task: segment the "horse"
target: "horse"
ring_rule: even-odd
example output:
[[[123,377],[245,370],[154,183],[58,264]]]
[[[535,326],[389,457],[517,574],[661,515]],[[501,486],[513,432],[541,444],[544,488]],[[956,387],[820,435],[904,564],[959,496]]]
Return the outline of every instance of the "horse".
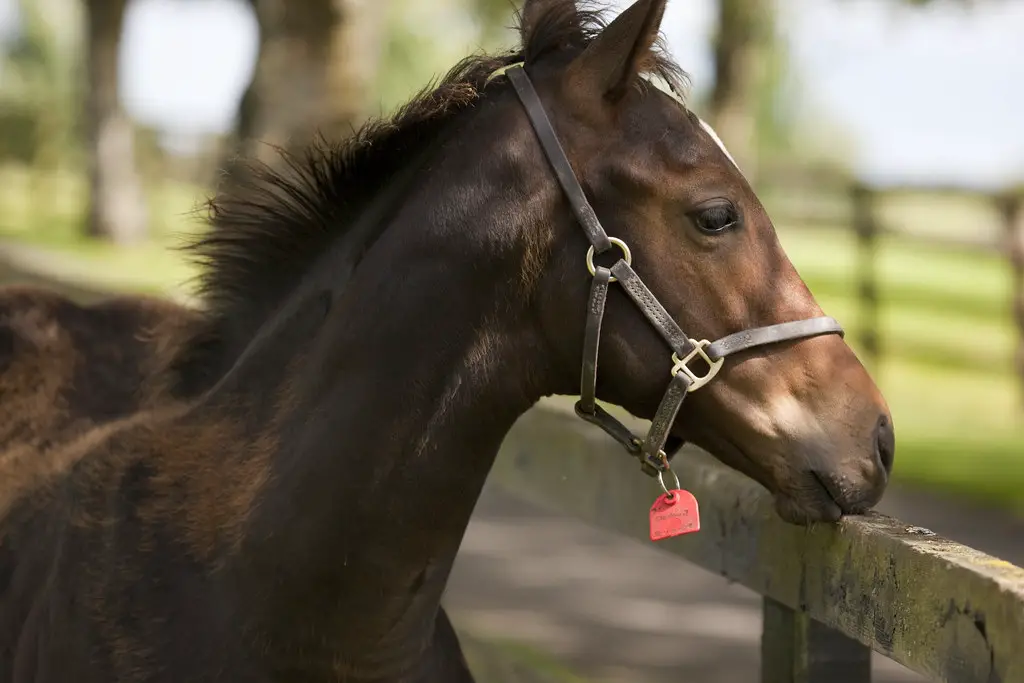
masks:
[[[318,143],[279,172],[266,170],[212,198],[210,226],[192,246],[202,267],[202,314],[169,362],[169,386],[199,394],[100,425],[43,460],[24,453],[0,462],[0,683],[231,681],[471,682],[473,678],[440,601],[463,534],[499,447],[514,422],[545,395],[579,395],[576,412],[619,441],[643,472],[663,482],[673,444],[689,440],[767,487],[782,518],[797,525],[831,521],[872,508],[887,486],[895,450],[894,426],[884,398],[832,319],[825,316],[780,246],[769,216],[718,138],[684,103],[685,74],[666,53],[658,35],[667,0],[637,0],[610,22],[570,0],[526,0],[519,14],[520,47],[502,54],[469,56],[389,118],[369,122],[344,144]],[[600,399],[652,421],[648,434],[635,436],[597,405]]]
[[[138,411],[157,398],[155,378],[159,376],[160,360],[198,317],[191,309],[163,299],[142,295],[119,295],[85,306],[48,287],[19,284],[0,288],[0,453],[24,446],[45,453],[94,426]]]

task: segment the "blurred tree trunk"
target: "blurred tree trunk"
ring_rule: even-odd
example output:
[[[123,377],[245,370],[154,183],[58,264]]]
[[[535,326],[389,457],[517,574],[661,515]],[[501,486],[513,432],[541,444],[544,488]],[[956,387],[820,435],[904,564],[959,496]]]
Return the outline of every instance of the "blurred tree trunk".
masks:
[[[86,140],[90,191],[86,230],[89,235],[111,240],[119,244],[132,244],[144,240],[147,235],[147,209],[141,180],[137,171],[134,156],[134,127],[121,106],[118,95],[118,57],[126,0],[88,0],[85,4],[86,24],[87,78],[85,104]]]
[[[332,0],[340,19],[333,27],[327,73],[327,114],[322,131],[330,138],[347,137],[362,123],[371,111],[370,98],[373,94],[382,57],[390,0]]]
[[[304,149],[319,132],[329,139],[347,137],[366,117],[368,100],[379,64],[388,1],[380,0],[251,0],[260,26],[260,50],[254,76],[239,105],[236,136],[238,147],[229,151],[269,162],[277,156],[271,145],[293,152]]]
[[[710,102],[710,122],[744,171],[750,181],[754,182],[758,162],[757,117],[763,84],[768,75],[768,68],[775,35],[775,13],[774,0],[718,0],[718,29],[714,45],[715,83]]]

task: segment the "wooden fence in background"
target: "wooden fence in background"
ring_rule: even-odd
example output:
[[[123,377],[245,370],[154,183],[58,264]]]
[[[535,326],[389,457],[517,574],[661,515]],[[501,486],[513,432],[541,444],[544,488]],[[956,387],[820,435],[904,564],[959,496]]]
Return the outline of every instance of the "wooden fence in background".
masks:
[[[875,367],[886,350],[879,311],[884,304],[884,284],[881,280],[878,265],[882,239],[888,235],[899,235],[902,239],[928,246],[937,246],[966,253],[979,252],[997,255],[1006,261],[1011,293],[1006,305],[1006,315],[1014,320],[1016,331],[1013,359],[1020,385],[1020,394],[1024,399],[1024,187],[1016,186],[998,189],[953,185],[898,183],[872,183],[856,180],[847,175],[830,170],[781,167],[760,171],[759,177],[769,179],[773,194],[792,196],[828,194],[844,198],[849,210],[840,212],[787,208],[772,211],[773,220],[781,227],[793,223],[813,226],[818,229],[851,231],[855,237],[857,250],[854,271],[854,285],[859,309],[856,323],[851,326],[852,335],[863,351],[866,363]],[[928,197],[945,200],[959,198],[990,207],[1001,225],[998,231],[986,233],[976,225],[963,225],[956,236],[918,233],[896,222],[882,220],[879,208],[885,201],[900,196]],[[953,329],[945,340],[929,340],[933,344],[946,342],[953,355],[964,355],[963,340]],[[991,365],[992,359],[982,359],[986,363]]]
[[[858,246],[857,289],[862,308],[859,339],[870,359],[877,360],[881,352],[879,340],[878,310],[880,303],[878,270],[876,266],[880,239],[886,233],[900,232],[898,226],[886,226],[880,221],[876,208],[881,199],[891,195],[916,193],[947,197],[956,196],[982,200],[989,203],[997,210],[1003,221],[1002,242],[988,242],[976,239],[958,239],[902,233],[905,237],[925,244],[940,245],[966,251],[979,250],[1001,254],[1007,259],[1013,284],[1013,292],[1008,315],[1013,313],[1018,329],[1017,363],[1019,372],[1024,379],[1024,272],[1024,193],[985,191],[965,187],[896,185],[876,186],[853,182],[849,191],[853,212],[852,228],[856,234]],[[969,225],[964,233],[969,234]]]

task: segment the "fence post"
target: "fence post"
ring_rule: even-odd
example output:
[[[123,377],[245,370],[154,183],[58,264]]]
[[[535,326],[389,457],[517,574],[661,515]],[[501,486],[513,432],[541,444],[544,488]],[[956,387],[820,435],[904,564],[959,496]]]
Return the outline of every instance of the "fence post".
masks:
[[[999,202],[1004,224],[1004,234],[1005,246],[1010,263],[1012,276],[1012,309],[1017,328],[1017,342],[1014,357],[1021,389],[1021,398],[1024,399],[1024,194],[1016,192],[1001,197]]]
[[[765,596],[763,600],[763,626],[761,650],[762,683],[871,683],[871,649],[864,645],[812,619],[805,612],[798,612]]]
[[[857,240],[856,278],[860,312],[858,336],[866,357],[867,362],[872,369],[877,371],[880,356],[879,311],[877,272],[876,266],[879,230],[875,212],[875,191],[861,183],[854,183],[850,188],[853,226]]]

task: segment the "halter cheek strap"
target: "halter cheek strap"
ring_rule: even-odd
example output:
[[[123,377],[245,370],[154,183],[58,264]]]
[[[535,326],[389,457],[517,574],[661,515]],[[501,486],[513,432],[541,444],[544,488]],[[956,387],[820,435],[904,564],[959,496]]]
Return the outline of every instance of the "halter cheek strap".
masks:
[[[529,77],[521,66],[513,66],[505,71],[526,111],[546,156],[576,217],[591,244],[586,257],[587,267],[593,277],[587,310],[582,361],[580,398],[575,407],[577,415],[601,428],[640,460],[643,472],[656,477],[669,468],[669,460],[683,443],[681,439],[670,437],[670,431],[687,395],[703,387],[714,378],[729,355],[764,345],[828,334],[844,335],[842,326],[832,317],[818,317],[745,330],[712,342],[689,338],[631,267],[632,253],[622,240],[608,236],[586,197]],[[641,439],[596,403],[596,384],[601,330],[609,288],[616,281],[671,349],[670,381],[646,436]],[[614,248],[622,252],[621,258],[610,268],[594,266],[594,256]],[[704,374],[697,374],[689,365],[699,357],[709,368]]]

